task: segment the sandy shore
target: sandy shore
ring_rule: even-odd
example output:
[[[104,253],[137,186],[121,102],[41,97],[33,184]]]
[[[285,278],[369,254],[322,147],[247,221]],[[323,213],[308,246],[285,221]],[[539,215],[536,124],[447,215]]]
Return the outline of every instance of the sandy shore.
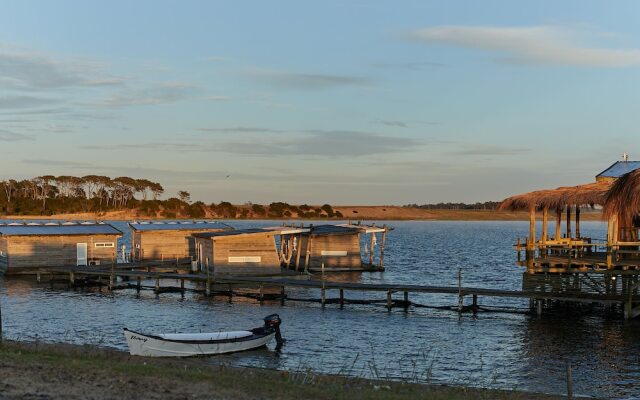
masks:
[[[529,213],[491,210],[432,210],[395,206],[335,206],[333,210],[341,212],[345,219],[373,221],[398,220],[421,220],[470,221],[500,221],[529,220]],[[61,214],[49,216],[30,215],[32,216],[17,215],[0,217],[4,219],[53,219],[76,220],[125,220],[148,219],[148,217],[141,216],[134,210],[125,210],[121,211],[112,211],[100,213],[85,213]],[[582,211],[581,220],[600,220],[602,214],[598,211]],[[209,218],[222,219],[212,214]],[[324,218],[320,221],[332,221],[332,219]],[[540,214],[537,219],[543,219]],[[289,220],[298,220],[296,217]],[[262,219],[260,218],[247,218],[251,219]]]
[[[534,400],[559,399],[563,397],[520,392],[368,380],[364,379],[312,374],[307,372],[291,373],[281,371],[209,365],[201,359],[155,359],[130,356],[126,353],[108,349],[60,344],[42,344],[9,342],[5,341],[0,347],[0,400],[27,399],[182,399],[301,399],[432,399],[436,400],[461,399],[530,399]]]

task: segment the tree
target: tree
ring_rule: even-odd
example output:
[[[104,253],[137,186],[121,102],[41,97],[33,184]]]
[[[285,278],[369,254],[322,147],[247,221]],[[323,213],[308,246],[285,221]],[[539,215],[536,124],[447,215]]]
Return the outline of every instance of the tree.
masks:
[[[152,182],[152,186],[151,184],[150,189],[151,191],[153,196],[153,200],[157,200],[159,196],[163,194],[164,192],[164,188],[158,183]]]
[[[187,191],[179,191],[178,194],[180,200],[186,203],[188,203],[190,199],[190,193]]]

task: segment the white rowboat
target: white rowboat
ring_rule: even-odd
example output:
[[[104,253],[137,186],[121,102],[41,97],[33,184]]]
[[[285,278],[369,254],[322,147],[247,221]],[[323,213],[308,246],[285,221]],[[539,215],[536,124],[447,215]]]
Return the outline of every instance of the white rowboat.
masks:
[[[264,326],[250,330],[207,333],[150,334],[144,334],[124,328],[124,333],[131,355],[154,357],[181,357],[202,356],[229,353],[254,349],[264,346],[275,337],[279,346],[283,343],[279,328],[281,321],[277,313],[264,318]]]

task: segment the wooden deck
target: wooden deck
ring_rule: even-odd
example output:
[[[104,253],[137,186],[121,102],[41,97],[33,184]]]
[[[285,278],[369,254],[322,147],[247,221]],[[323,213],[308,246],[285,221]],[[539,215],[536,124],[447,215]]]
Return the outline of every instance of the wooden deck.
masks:
[[[565,302],[610,305],[622,305],[628,319],[640,315],[640,307],[633,308],[640,303],[639,286],[636,282],[632,288],[630,280],[626,287],[628,291],[602,290],[565,290],[576,286],[563,281],[559,283],[525,285],[523,290],[506,290],[477,287],[463,287],[459,279],[459,286],[440,286],[401,284],[347,282],[324,280],[283,270],[284,276],[218,277],[176,269],[176,265],[152,270],[149,266],[133,265],[115,265],[110,268],[80,267],[61,267],[41,269],[35,273],[39,282],[66,282],[70,285],[77,286],[96,283],[107,286],[109,290],[128,289],[143,290],[142,281],[155,281],[153,288],[155,292],[195,290],[202,292],[206,295],[221,294],[232,296],[245,289],[258,289],[250,296],[262,301],[268,297],[274,299],[287,300],[286,290],[295,288],[319,290],[320,294],[318,301],[322,304],[350,302],[345,298],[345,292],[386,293],[386,299],[371,302],[384,302],[389,310],[400,306],[406,308],[412,304],[409,300],[410,294],[435,294],[457,298],[457,305],[450,307],[460,312],[467,311],[478,311],[479,307],[478,298],[530,298],[531,310],[541,314],[544,306],[554,302]],[[191,282],[204,289],[187,289],[184,282]],[[179,280],[180,288],[161,285],[161,281],[169,281],[170,286]],[[586,281],[585,286],[598,288],[602,283],[594,281],[593,285]],[[393,294],[403,293],[402,300],[393,299]],[[326,296],[330,292],[337,293],[338,297],[330,299]],[[471,298],[470,304],[465,304],[466,298]],[[270,289],[271,293],[265,293],[265,289]]]

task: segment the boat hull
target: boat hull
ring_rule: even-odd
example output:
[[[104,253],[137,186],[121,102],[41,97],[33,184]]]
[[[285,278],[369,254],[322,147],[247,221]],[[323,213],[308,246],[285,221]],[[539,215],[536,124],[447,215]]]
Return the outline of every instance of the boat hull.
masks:
[[[207,341],[197,341],[169,340],[158,337],[159,336],[146,335],[125,329],[124,333],[129,349],[131,355],[151,357],[183,357],[204,356],[229,353],[250,350],[264,346],[274,338],[276,332],[270,332],[262,334],[253,334],[247,337],[229,340]]]

